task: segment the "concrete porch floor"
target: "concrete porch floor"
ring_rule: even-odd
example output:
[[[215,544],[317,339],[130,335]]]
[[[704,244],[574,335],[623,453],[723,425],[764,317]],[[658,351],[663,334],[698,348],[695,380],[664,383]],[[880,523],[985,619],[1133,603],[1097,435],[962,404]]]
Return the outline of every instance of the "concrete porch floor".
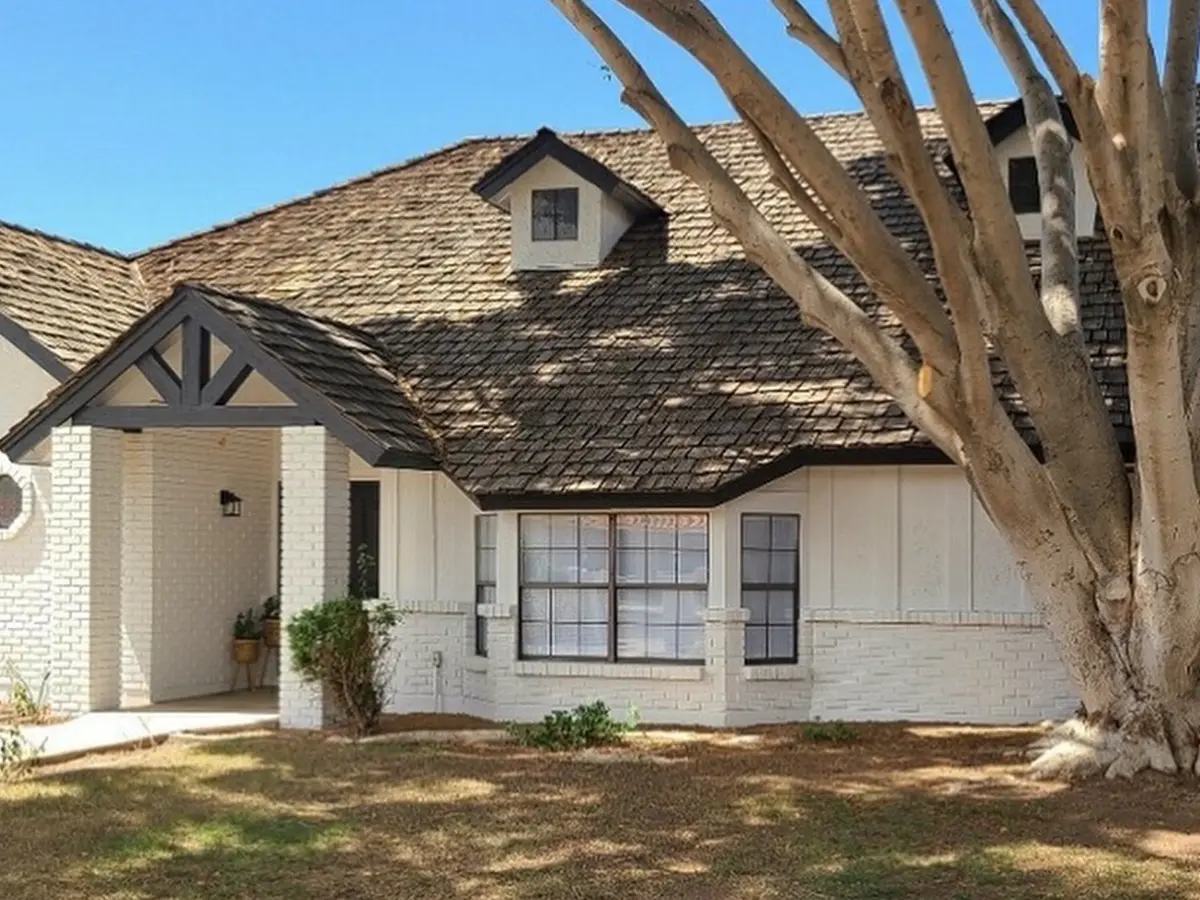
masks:
[[[276,689],[264,688],[253,692],[241,691],[173,701],[125,710],[89,713],[66,722],[42,726],[22,726],[22,737],[37,751],[39,763],[59,761],[89,753],[115,749],[161,739],[175,733],[205,733],[241,730],[274,726],[278,721],[278,698]]]

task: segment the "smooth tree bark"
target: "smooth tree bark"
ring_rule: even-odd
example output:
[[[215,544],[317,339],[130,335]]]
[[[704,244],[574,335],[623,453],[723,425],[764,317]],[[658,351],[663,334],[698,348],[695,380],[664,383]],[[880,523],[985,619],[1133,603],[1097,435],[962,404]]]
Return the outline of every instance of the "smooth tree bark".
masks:
[[[913,340],[915,357],[838,287],[808,265],[680,117],[609,25],[583,0],[549,0],[598,53],[623,87],[622,100],[641,115],[664,142],[670,164],[703,190],[715,218],[795,302],[803,319],[844,344],[916,425],[963,470],[978,498],[1004,536],[1082,697],[1083,714],[1040,741],[1033,769],[1038,775],[1132,775],[1144,769],[1200,774],[1200,488],[1200,186],[1195,133],[1200,0],[1172,0],[1162,65],[1149,38],[1147,0],[1100,0],[1099,72],[1081,72],[1039,0],[970,0],[1012,77],[1024,106],[1041,188],[1041,276],[1035,279],[990,139],[937,0],[894,0],[941,119],[965,201],[940,176],[878,0],[828,0],[821,18],[800,0],[771,0],[787,32],[853,88],[886,149],[887,163],[925,221],[936,270],[936,285],[884,225],[864,192],[798,111],[700,0],[619,0],[627,8],[690,54],[715,79],[755,139],[777,185],[853,265]],[[1070,109],[1113,257],[1127,324],[1127,373],[1136,447],[1135,464],[1128,466],[1090,361],[1082,330],[1072,137],[1063,121],[1061,98]],[[994,387],[990,358],[999,356],[1023,398],[1036,432],[1036,453],[1002,406]]]

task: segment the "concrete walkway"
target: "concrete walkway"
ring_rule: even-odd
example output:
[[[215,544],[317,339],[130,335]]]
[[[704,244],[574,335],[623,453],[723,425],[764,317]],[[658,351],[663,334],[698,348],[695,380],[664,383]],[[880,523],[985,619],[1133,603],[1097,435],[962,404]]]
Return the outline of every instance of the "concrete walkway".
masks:
[[[42,726],[24,726],[20,729],[23,737],[38,753],[36,762],[40,764],[60,761],[91,753],[158,742],[175,733],[204,733],[245,730],[274,726],[278,721],[276,692],[268,689],[249,693],[222,694],[119,711],[90,713],[62,723]]]

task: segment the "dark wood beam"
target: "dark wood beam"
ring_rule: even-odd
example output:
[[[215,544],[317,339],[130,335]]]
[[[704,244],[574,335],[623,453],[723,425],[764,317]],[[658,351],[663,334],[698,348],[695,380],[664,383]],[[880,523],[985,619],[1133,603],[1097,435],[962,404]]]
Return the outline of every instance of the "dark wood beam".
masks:
[[[152,349],[136,361],[136,365],[165,403],[172,406],[177,406],[181,404],[182,400],[181,382],[179,377],[156,349]]]
[[[194,315],[186,318],[182,325],[182,401],[185,406],[200,406],[203,389],[210,379],[211,356],[210,349],[211,342],[209,332],[203,329]]]
[[[86,408],[76,413],[72,420],[74,424],[117,429],[173,428],[210,428],[281,427],[319,424],[309,411],[293,406],[99,406]]]
[[[203,388],[201,394],[200,402],[202,406],[224,406],[230,401],[254,370],[252,365],[243,361],[235,354],[231,354],[222,364]]]

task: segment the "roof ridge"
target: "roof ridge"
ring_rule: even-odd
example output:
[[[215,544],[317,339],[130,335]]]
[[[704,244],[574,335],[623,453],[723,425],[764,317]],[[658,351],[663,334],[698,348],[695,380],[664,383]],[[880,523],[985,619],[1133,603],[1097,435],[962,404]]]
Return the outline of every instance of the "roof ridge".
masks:
[[[313,191],[254,210],[237,217],[181,235],[131,254],[126,258],[135,264],[157,252],[197,238],[203,237],[229,229],[289,207],[299,205],[409,167],[476,143],[506,139],[474,136],[460,139],[452,143]]]
[[[7,228],[31,236],[38,237],[77,248],[95,252],[119,261],[132,264],[136,260],[131,256],[99,245],[53,233],[0,218],[0,228]]]

